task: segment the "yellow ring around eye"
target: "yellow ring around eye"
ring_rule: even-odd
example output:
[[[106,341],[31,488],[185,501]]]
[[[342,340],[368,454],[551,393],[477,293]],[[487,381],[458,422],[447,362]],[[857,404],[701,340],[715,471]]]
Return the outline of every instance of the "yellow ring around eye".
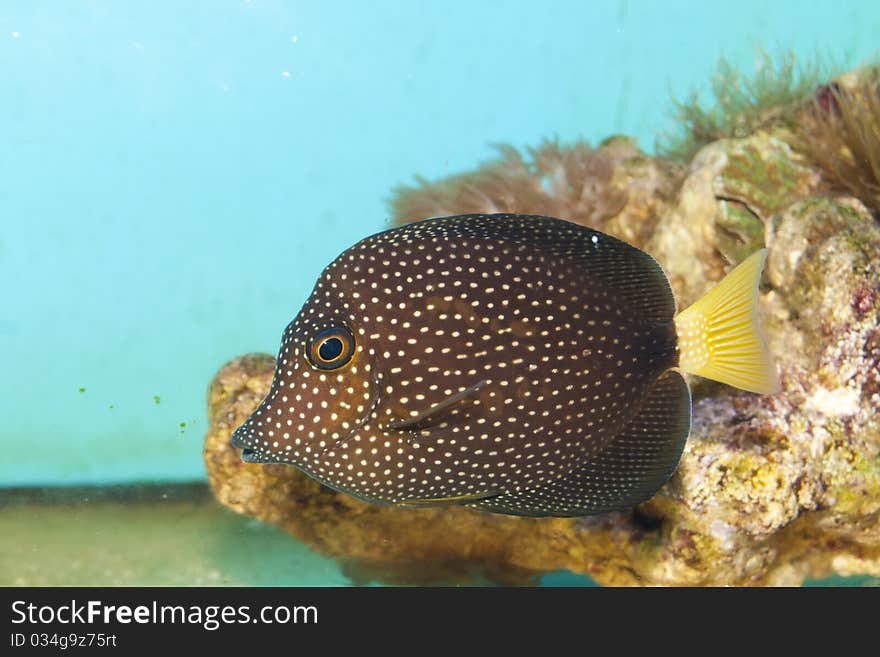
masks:
[[[336,335],[325,339],[317,345],[315,353],[322,362],[331,363],[336,361],[345,356],[346,348],[346,341]],[[325,356],[325,346],[327,349],[327,356]],[[338,343],[338,345],[331,343]]]
[[[331,327],[318,332],[308,344],[307,355],[312,365],[320,369],[335,369],[341,367],[350,361],[354,351],[354,338],[348,329],[344,327]]]

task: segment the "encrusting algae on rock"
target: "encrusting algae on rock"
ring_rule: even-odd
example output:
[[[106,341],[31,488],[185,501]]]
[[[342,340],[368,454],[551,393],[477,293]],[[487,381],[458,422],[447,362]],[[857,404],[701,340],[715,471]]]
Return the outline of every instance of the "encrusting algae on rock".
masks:
[[[880,228],[868,198],[849,196],[829,179],[828,169],[799,148],[789,126],[714,142],[701,149],[687,169],[640,153],[631,143],[616,138],[595,150],[611,168],[603,173],[626,198],[616,213],[589,216],[590,227],[623,238],[655,256],[666,272],[682,308],[694,302],[749,252],[769,248],[766,277],[759,296],[759,310],[771,352],[776,355],[782,389],[778,395],[754,395],[694,378],[693,426],[677,471],[652,499],[632,510],[582,518],[518,518],[455,507],[406,510],[370,504],[330,490],[289,466],[244,464],[229,443],[232,433],[260,403],[271,386],[275,358],[254,354],[231,361],[215,378],[210,395],[211,426],[204,451],[210,479],[218,498],[228,506],[285,528],[320,551],[339,558],[363,578],[418,583],[468,581],[479,574],[496,582],[523,583],[538,574],[564,569],[589,575],[601,584],[797,584],[807,577],[880,573],[880,351]],[[425,200],[444,195],[435,213],[427,200],[419,210],[426,216],[459,212],[534,212],[540,208],[503,205],[478,186],[478,176],[463,206],[455,206],[455,196],[422,183]],[[560,198],[584,197],[568,185]],[[457,176],[456,189],[467,188],[466,176]],[[859,76],[848,76],[838,84],[858,84]]]

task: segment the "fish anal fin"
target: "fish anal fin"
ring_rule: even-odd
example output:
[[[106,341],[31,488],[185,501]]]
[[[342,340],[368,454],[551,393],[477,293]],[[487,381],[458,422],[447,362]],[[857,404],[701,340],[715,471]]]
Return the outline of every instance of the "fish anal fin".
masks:
[[[565,477],[543,486],[519,492],[510,492],[493,499],[472,504],[477,508],[508,514],[534,516],[584,516],[628,509],[652,497],[671,476],[677,467],[690,429],[691,409],[690,393],[686,383],[678,372],[670,370],[659,377],[644,400],[638,412],[611,441],[586,463]]]
[[[416,508],[457,505],[473,503],[482,500],[490,499],[499,495],[498,491],[488,491],[485,492],[445,497],[414,499],[405,500],[395,505],[404,508]]]

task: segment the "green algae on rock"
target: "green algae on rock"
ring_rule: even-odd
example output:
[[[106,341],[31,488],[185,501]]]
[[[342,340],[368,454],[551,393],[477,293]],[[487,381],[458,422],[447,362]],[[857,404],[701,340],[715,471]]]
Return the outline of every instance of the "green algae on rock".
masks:
[[[802,102],[811,96],[817,88],[831,77],[835,66],[818,58],[806,62],[797,60],[792,52],[782,52],[775,56],[765,51],[757,51],[755,70],[749,74],[745,74],[722,57],[719,61],[710,85],[714,102],[708,106],[703,104],[698,93],[693,93],[684,101],[674,101],[674,117],[677,130],[662,135],[657,141],[657,151],[662,157],[677,161],[689,161],[703,146],[721,139],[745,137],[759,130],[780,126],[790,121]]]
[[[669,276],[677,297],[686,306],[726,273],[751,247],[762,244],[769,248],[767,282],[759,300],[770,349],[776,354],[783,390],[774,396],[757,396],[702,382],[695,388],[694,425],[677,472],[653,499],[632,511],[569,520],[500,517],[464,508],[404,510],[374,506],[327,489],[291,467],[243,464],[229,442],[231,432],[254,410],[270,387],[274,358],[253,354],[233,360],[214,378],[209,399],[211,422],[204,455],[216,497],[234,509],[283,527],[308,544],[370,576],[408,582],[469,581],[477,571],[496,582],[523,583],[538,574],[564,569],[588,575],[601,584],[792,584],[830,575],[880,574],[880,332],[880,227],[864,201],[828,187],[823,168],[791,147],[788,127],[707,144],[686,168],[640,153],[631,142],[617,139],[598,147],[589,157],[601,157],[611,169],[599,168],[603,185],[611,180],[626,200],[595,214],[582,211],[579,219],[654,254]],[[425,216],[486,209],[467,206],[476,197],[514,212],[535,211],[535,207],[520,207],[515,186],[500,173],[488,182],[479,173],[456,176],[455,184],[422,182],[420,189],[406,191],[409,204]],[[582,196],[569,186],[546,194],[556,213]],[[516,176],[538,190],[544,173],[525,166]],[[577,179],[583,190],[595,189],[586,180]]]

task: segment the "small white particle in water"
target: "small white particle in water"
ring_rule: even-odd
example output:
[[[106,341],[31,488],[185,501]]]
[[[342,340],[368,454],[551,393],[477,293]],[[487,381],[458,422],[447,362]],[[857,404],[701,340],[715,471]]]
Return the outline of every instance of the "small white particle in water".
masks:
[[[20,33],[17,31],[13,31],[11,35],[12,37],[16,39],[20,37]]]
[[[280,74],[284,77],[289,78],[291,77],[291,75],[290,71],[285,70]]]
[[[298,35],[294,35],[292,36],[291,37],[291,42],[295,44],[297,43],[299,38]]]

